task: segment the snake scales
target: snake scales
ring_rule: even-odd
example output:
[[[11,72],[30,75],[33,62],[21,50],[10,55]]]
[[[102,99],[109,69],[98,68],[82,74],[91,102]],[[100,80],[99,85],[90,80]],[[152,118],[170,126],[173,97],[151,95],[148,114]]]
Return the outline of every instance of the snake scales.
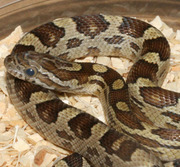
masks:
[[[173,92],[160,88],[169,67],[170,48],[168,42],[161,32],[147,23],[133,18],[107,15],[96,15],[80,16],[69,18],[61,18],[40,26],[29,32],[17,43],[12,52],[5,60],[5,65],[7,69],[7,87],[12,102],[24,120],[40,134],[49,141],[57,145],[75,153],[68,157],[58,162],[55,166],[70,166],[74,167],[89,166],[136,167],[163,167],[165,163],[170,162],[171,166],[180,166],[180,117],[179,113],[180,109],[180,93]],[[57,96],[55,92],[66,92],[88,94],[98,96],[103,106],[108,126],[98,120],[85,112],[63,103]],[[85,57],[86,56],[121,56],[133,60],[134,64],[129,73],[126,83],[118,73],[110,68],[99,64],[89,63],[77,63],[71,61],[77,58]]]

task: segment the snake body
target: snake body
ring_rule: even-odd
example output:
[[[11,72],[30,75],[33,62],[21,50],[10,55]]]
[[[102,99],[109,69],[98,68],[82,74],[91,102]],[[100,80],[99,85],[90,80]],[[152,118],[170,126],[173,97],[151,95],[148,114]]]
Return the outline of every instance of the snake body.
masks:
[[[84,166],[141,167],[162,167],[167,163],[177,167],[180,165],[180,117],[179,113],[180,109],[180,93],[169,91],[160,87],[167,72],[169,67],[170,49],[168,42],[161,32],[149,24],[134,18],[99,14],[99,15],[78,16],[70,18],[59,18],[36,28],[24,35],[14,48],[11,54],[5,58],[5,65],[7,69],[7,87],[11,100],[24,120],[47,140],[74,153],[68,157],[58,162],[56,166]],[[63,103],[58,97],[55,92],[66,92],[86,94],[91,94],[99,97],[105,113],[107,125],[85,112]],[[133,60],[134,64],[130,70],[126,83],[119,73],[108,67],[100,64],[71,62],[75,59],[91,55],[96,56],[121,56]]]

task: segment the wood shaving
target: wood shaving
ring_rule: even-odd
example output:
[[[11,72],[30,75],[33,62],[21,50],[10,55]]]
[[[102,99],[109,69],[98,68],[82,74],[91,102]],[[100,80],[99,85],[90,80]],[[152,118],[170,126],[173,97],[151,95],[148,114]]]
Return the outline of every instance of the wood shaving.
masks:
[[[6,56],[10,53],[14,46],[24,34],[20,26],[18,26],[8,37],[0,41],[0,108],[0,167],[11,167],[15,166],[30,167],[43,167],[45,166],[50,167],[57,158],[60,159],[68,155],[68,152],[46,141],[37,133],[28,126],[22,119],[17,112],[12,104],[11,104],[7,93],[5,77],[5,72],[6,72],[3,61]],[[178,92],[180,92],[180,30],[175,31],[174,33],[173,29],[164,23],[158,15],[155,19],[149,22],[154,26],[160,30],[167,38],[170,44],[171,50],[171,68],[163,84],[163,88],[164,88]],[[101,106],[99,101],[96,97],[86,96],[80,96],[69,94],[64,94],[64,96],[60,97],[64,102],[74,106],[81,109],[85,110],[93,115],[102,121],[105,122],[102,106]],[[87,58],[76,61],[95,62],[107,65],[118,71],[123,77],[126,77],[131,66],[132,66],[132,62],[128,60],[121,58],[98,57],[98,58],[87,57]]]

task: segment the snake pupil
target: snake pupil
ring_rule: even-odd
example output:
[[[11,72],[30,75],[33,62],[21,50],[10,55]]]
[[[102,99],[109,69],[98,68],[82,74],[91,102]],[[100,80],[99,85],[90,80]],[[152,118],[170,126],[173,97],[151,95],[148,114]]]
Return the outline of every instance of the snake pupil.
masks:
[[[28,76],[33,76],[35,73],[34,69],[30,68],[25,71]]]

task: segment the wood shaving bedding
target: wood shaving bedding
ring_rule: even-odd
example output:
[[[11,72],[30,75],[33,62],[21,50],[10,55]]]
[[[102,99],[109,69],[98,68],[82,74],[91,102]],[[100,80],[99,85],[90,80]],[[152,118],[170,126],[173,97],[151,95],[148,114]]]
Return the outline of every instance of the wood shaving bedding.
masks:
[[[10,53],[14,46],[23,35],[24,33],[19,25],[8,37],[0,41],[0,167],[20,167],[18,166],[27,167],[42,167],[46,166],[48,167],[52,166],[54,160],[64,158],[68,153],[68,152],[46,141],[37,133],[28,126],[22,119],[17,112],[14,107],[10,102],[7,92],[5,78],[5,72],[6,72],[3,61],[6,56]],[[164,23],[158,15],[155,19],[150,22],[154,26],[160,30],[161,30],[168,40],[171,48],[171,68],[163,84],[163,88],[164,88],[178,92],[180,92],[180,30],[175,31],[174,33],[173,29]],[[69,94],[64,94],[64,96],[60,97],[64,102],[86,111],[99,119],[105,123],[103,111],[99,101],[96,97],[86,96],[80,96]],[[96,58],[88,57],[79,61],[90,62],[95,62],[107,65],[118,71],[125,79],[132,64],[129,60],[121,58],[100,57]]]

